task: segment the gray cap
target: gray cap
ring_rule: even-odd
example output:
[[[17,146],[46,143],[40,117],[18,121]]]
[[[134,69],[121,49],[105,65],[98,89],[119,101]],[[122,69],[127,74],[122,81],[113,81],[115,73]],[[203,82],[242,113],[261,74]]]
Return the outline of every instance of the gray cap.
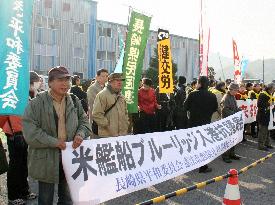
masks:
[[[239,85],[236,83],[230,83],[230,85],[228,87],[229,90],[239,90]]]
[[[268,89],[270,89],[275,88],[275,83],[271,83],[273,82],[269,83],[268,83],[266,87]]]
[[[119,80],[124,81],[125,79],[124,77],[123,79],[123,74],[121,73],[113,73],[108,76],[108,81]]]

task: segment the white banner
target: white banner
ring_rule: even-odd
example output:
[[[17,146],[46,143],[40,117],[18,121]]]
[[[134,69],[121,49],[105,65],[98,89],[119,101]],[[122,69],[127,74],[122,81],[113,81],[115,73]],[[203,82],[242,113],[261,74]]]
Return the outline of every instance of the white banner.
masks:
[[[275,129],[275,108],[273,104],[270,108],[270,120],[269,124],[268,129],[271,130]]]
[[[248,124],[253,122],[256,121],[257,112],[258,108],[257,105],[257,101],[256,99],[252,100],[250,99],[246,99],[248,100],[237,100],[237,106],[242,109],[244,114],[244,118],[245,124]]]
[[[71,142],[67,144],[66,150],[62,151],[62,156],[63,166],[73,202],[77,205],[87,205],[98,204],[120,196],[128,194],[135,191],[143,189],[178,176],[186,173],[202,166],[210,162],[235,145],[242,141],[244,124],[243,115],[241,111],[231,116],[210,124],[188,129],[138,135],[132,135],[91,140],[84,141],[78,149],[73,150]]]

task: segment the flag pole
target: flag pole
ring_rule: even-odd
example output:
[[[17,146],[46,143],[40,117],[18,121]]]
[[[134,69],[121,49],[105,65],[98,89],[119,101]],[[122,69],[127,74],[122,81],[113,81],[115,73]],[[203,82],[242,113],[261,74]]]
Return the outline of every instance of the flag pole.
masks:
[[[264,55],[263,58],[263,62],[262,60],[263,66],[263,84],[265,81],[265,70],[264,59]]]

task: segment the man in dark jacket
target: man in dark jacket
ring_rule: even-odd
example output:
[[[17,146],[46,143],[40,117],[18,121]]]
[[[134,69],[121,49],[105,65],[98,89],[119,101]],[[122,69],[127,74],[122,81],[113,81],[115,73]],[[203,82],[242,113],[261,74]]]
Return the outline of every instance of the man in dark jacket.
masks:
[[[238,112],[241,111],[241,110],[242,109],[238,108],[237,103],[235,96],[238,92],[239,88],[238,84],[234,83],[231,83],[228,88],[228,91],[223,98],[221,102],[222,108],[222,118],[225,118]],[[231,159],[238,160],[241,158],[239,156],[235,154],[235,148],[233,147],[227,151],[222,155],[223,161],[227,163],[231,163],[232,162]]]
[[[179,76],[178,87],[177,91],[175,93],[175,102],[176,106],[175,111],[175,120],[174,118],[176,129],[183,129],[187,128],[187,113],[183,111],[185,110],[183,108],[184,102],[186,99],[186,87],[185,82],[186,84],[186,78],[183,76]]]
[[[217,111],[218,106],[216,96],[212,93],[208,91],[209,81],[207,77],[205,76],[201,76],[198,81],[197,90],[194,91],[189,94],[184,104],[184,111],[186,111],[190,113],[188,121],[188,125],[189,127],[193,127],[205,125],[211,123],[211,119],[212,115],[215,111]],[[200,173],[204,173],[212,171],[213,170],[207,166],[209,165],[205,165],[201,167],[200,166],[199,171]]]
[[[268,127],[270,119],[270,106],[273,105],[273,96],[272,96],[275,90],[275,83],[271,83],[266,86],[265,91],[261,92],[258,99],[257,105],[258,107],[257,120],[259,127],[259,131],[258,138],[259,136],[258,143],[258,149],[268,151],[268,149],[272,149],[273,147],[271,145],[269,137],[270,133],[268,129]]]
[[[72,86],[70,90],[70,92],[78,97],[81,102],[83,108],[86,113],[88,113],[88,106],[87,93],[83,91],[83,90],[80,84],[80,76],[76,75],[75,74],[72,78]]]

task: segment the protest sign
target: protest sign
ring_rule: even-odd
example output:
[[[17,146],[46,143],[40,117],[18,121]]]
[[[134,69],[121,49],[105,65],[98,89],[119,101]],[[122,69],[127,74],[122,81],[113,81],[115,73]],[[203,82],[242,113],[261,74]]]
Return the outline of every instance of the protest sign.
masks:
[[[242,141],[244,124],[242,111],[216,122],[207,125],[186,129],[163,132],[115,137],[84,141],[78,149],[74,150],[71,143],[67,143],[67,148],[62,153],[62,158],[63,166],[73,202],[77,205],[96,204],[160,183],[183,174],[207,164],[235,145]]]
[[[245,124],[248,124],[253,122],[256,121],[257,112],[258,108],[257,105],[257,101],[256,99],[252,100],[250,99],[246,99],[248,100],[237,100],[237,103],[238,107],[242,109],[244,114],[244,120]]]

